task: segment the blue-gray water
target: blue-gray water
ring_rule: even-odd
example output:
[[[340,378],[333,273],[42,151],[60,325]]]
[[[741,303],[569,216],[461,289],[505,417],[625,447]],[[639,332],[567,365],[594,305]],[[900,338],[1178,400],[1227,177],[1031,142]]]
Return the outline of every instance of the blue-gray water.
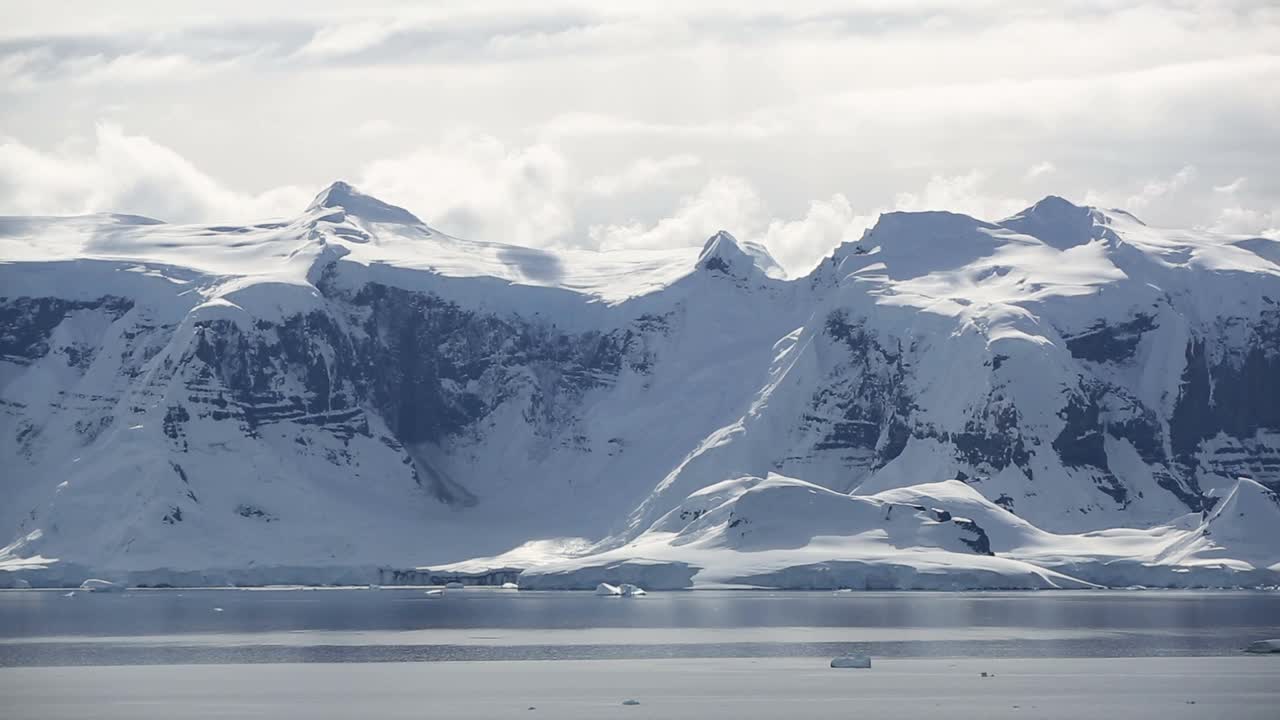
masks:
[[[1280,594],[1261,592],[850,593],[717,591],[652,594],[639,599],[599,598],[588,593],[464,590],[433,599],[409,589],[354,590],[157,590],[110,594],[22,591],[0,592],[0,666],[115,665],[189,663],[363,662],[463,660],[819,656],[857,650],[883,657],[1090,657],[1232,655],[1254,639],[1280,636]]]

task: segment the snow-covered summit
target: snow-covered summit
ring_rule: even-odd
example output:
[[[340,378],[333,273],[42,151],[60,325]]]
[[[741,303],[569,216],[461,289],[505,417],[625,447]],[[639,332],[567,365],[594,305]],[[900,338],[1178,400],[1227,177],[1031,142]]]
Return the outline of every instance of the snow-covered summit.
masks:
[[[720,230],[705,242],[697,261],[697,268],[703,271],[717,273],[743,279],[757,275],[778,278],[785,278],[785,273],[764,246],[758,243],[739,240],[726,231]]]
[[[1093,207],[1078,206],[1058,196],[1048,196],[1030,207],[999,222],[1001,226],[1037,238],[1051,246],[1063,250],[1100,239],[1117,240],[1117,234],[1110,228],[1112,215]],[[1137,222],[1136,218],[1123,212],[1125,218]]]
[[[422,221],[406,209],[387,203],[359,191],[345,181],[336,181],[319,193],[307,208],[308,212],[324,209],[341,209],[368,222],[381,223],[392,223],[412,225],[422,225]]]

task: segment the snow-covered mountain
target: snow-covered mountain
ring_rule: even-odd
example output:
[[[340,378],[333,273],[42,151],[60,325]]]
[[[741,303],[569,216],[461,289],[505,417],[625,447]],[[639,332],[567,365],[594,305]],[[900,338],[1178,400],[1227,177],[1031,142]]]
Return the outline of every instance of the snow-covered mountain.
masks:
[[[604,579],[670,587],[718,584],[885,587],[1064,587],[1100,584],[1276,584],[1280,573],[1280,241],[1151,228],[1126,213],[1077,206],[1054,196],[996,224],[950,213],[891,213],[803,277],[788,279],[764,247],[721,232],[689,250],[609,252],[539,250],[449,237],[405,211],[335,182],[295,219],[247,226],[178,226],[128,215],[0,218],[0,543],[0,583],[22,578],[37,583],[77,582],[88,573],[150,583],[390,581],[509,568],[528,586],[576,588]]]

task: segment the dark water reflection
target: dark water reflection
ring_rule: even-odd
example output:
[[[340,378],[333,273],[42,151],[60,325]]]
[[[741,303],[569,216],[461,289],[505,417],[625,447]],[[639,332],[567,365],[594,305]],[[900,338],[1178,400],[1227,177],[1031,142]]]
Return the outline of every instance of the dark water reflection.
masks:
[[[882,656],[1080,657],[1237,654],[1250,640],[1280,636],[1280,593],[1243,592],[849,593],[719,592],[657,593],[641,599],[598,598],[586,593],[465,590],[432,600],[417,590],[175,590],[65,596],[65,592],[0,592],[0,666],[31,665],[396,661],[786,656],[829,655],[856,649]]]

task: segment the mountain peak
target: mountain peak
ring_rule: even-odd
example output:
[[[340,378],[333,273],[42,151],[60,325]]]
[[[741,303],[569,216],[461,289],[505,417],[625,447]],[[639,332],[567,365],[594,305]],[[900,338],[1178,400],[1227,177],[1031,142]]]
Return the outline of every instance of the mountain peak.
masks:
[[[405,209],[382,201],[374,197],[361,192],[346,182],[340,180],[332,183],[318,194],[306,210],[311,211],[324,208],[332,209],[341,208],[346,212],[369,222],[407,224],[422,224],[421,220]]]
[[[1069,212],[1087,209],[1085,206],[1079,206],[1060,196],[1051,194],[1046,196],[1028,209],[1039,212]]]
[[[1050,195],[1031,206],[999,223],[1004,227],[1036,238],[1051,246],[1062,249],[1084,244],[1097,239],[1115,239],[1115,233],[1109,228],[1110,218],[1104,213],[1093,207],[1077,205],[1059,196]]]
[[[716,272],[735,277],[743,278],[757,272],[769,276],[781,277],[784,273],[781,268],[763,245],[747,241],[740,241],[728,232],[721,229],[706,241],[698,259],[696,267],[702,271]]]
[[[989,231],[997,226],[966,215],[944,211],[895,211],[881,214],[874,226],[867,230],[857,242],[841,244],[832,256],[838,264],[853,256],[868,254],[878,247],[885,251],[882,260],[892,260],[896,271],[917,272],[958,266],[991,253],[998,244]]]

